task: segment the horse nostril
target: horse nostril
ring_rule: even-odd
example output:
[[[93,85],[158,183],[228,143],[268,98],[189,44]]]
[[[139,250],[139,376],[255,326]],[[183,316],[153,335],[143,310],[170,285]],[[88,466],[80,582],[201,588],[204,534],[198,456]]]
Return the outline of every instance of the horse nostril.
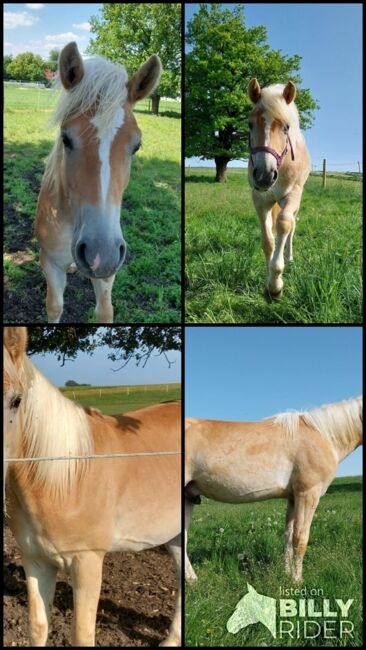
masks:
[[[77,255],[78,261],[82,263],[82,265],[87,267],[89,266],[86,259],[86,244],[84,243],[80,243],[77,248]]]
[[[124,259],[125,259],[126,253],[127,248],[125,242],[123,242],[120,246],[120,263],[123,263]]]
[[[277,181],[276,180],[278,176],[278,173],[275,169],[273,172],[273,181]]]
[[[257,180],[257,176],[258,172],[257,168],[254,168],[253,173],[254,180]]]

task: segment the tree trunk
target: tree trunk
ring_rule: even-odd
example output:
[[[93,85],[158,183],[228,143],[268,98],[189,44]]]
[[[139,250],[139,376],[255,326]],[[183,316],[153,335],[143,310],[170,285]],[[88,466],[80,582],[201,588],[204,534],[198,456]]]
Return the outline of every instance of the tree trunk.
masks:
[[[216,182],[226,182],[227,180],[227,165],[230,160],[231,159],[225,156],[217,156],[216,158],[215,156],[216,172],[216,179],[215,177]]]
[[[158,115],[159,113],[159,108],[160,96],[155,94],[151,96],[152,105],[151,103],[151,110],[152,114]]]

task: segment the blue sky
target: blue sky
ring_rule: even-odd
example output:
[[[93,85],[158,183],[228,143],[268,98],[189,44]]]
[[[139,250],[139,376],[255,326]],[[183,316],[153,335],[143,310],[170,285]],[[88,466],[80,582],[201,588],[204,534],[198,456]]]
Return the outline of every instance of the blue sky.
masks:
[[[74,361],[66,361],[65,366],[61,367],[55,355],[47,353],[46,355],[32,355],[31,360],[52,383],[57,386],[63,386],[67,380],[73,379],[79,383],[87,383],[93,385],[127,385],[173,383],[181,383],[181,352],[173,351],[166,354],[170,362],[174,362],[170,369],[166,360],[163,356],[152,356],[147,363],[145,368],[139,367],[132,360],[124,369],[117,371],[121,364],[110,360],[106,357],[110,351],[108,347],[101,347],[91,356],[80,352]]]
[[[303,57],[301,66],[302,86],[310,89],[312,96],[319,101],[321,108],[315,112],[315,122],[313,127],[305,132],[306,140],[315,169],[320,169],[323,158],[327,159],[329,169],[337,171],[349,170],[358,171],[357,161],[362,161],[362,5],[354,3],[329,4],[317,3],[304,3],[245,4],[245,15],[247,28],[262,25],[266,26],[270,46],[286,55],[298,54]],[[198,8],[198,4],[188,4],[185,9],[186,23]],[[191,159],[190,165],[199,164],[208,166],[209,161],[200,162],[196,159]],[[235,4],[227,3],[226,7],[233,8]],[[236,162],[231,166],[241,166]]]
[[[89,27],[89,18],[93,15],[97,15],[99,10],[103,5],[99,3],[54,3],[31,3],[27,4],[11,3],[4,3],[4,53],[14,55],[28,51],[41,55],[43,58],[47,58],[49,51],[56,48],[60,49],[70,41],[76,41],[81,52],[83,53],[88,44],[90,36]]]
[[[185,342],[185,411],[187,416],[233,420],[258,420],[286,410],[307,410],[313,407],[357,396],[362,393],[362,328],[352,327],[186,327]],[[337,476],[357,475],[362,473],[361,447],[339,465]]]

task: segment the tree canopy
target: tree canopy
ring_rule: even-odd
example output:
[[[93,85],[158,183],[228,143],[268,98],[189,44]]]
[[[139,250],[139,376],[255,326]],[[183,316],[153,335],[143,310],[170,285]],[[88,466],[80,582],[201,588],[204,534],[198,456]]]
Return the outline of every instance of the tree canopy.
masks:
[[[312,97],[309,89],[299,88],[302,80],[300,73],[301,59],[300,55],[286,56],[279,50],[272,50],[268,44],[266,27],[259,26],[248,29],[245,24],[244,5],[239,3],[232,10],[219,3],[200,4],[199,10],[188,24],[186,40],[191,49],[185,56],[185,113],[186,117],[185,140],[185,153],[187,157],[198,156],[202,159],[215,159],[217,170],[217,180],[224,180],[227,162],[234,159],[248,158],[248,117],[252,107],[247,92],[248,82],[255,76],[262,87],[275,83],[286,83],[291,79],[298,87],[296,103],[300,116],[301,128],[306,129],[312,125],[314,109],[318,108],[318,104]]]
[[[58,359],[63,365],[67,359],[75,359],[79,350],[92,355],[97,347],[107,345],[111,350],[107,358],[120,363],[122,368],[133,359],[137,365],[141,364],[145,365],[153,353],[164,354],[169,365],[171,363],[166,353],[170,351],[181,349],[181,328],[173,326],[169,327],[151,326],[118,326],[105,328],[93,326],[70,326],[60,327],[48,325],[28,327],[28,354],[47,352],[55,352]]]
[[[163,70],[160,84],[151,96],[156,99],[155,106],[161,96],[176,97],[180,91],[181,41],[181,5],[177,3],[105,3],[102,8],[100,16],[92,16],[90,20],[91,32],[96,37],[91,39],[88,49],[90,53],[97,53],[125,66],[130,77],[152,54],[158,54],[162,62]]]
[[[30,52],[25,52],[16,56],[12,61],[7,63],[6,68],[8,78],[24,81],[38,82],[44,82],[44,70],[47,64],[40,55],[36,55]]]

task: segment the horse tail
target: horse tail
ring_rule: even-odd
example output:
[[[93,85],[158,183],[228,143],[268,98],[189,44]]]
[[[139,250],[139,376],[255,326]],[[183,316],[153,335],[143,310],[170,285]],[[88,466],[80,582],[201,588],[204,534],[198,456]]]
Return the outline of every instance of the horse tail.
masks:
[[[279,207],[278,203],[275,203],[272,208],[272,231],[274,235],[276,231],[276,220],[278,215],[281,210],[280,205]]]

